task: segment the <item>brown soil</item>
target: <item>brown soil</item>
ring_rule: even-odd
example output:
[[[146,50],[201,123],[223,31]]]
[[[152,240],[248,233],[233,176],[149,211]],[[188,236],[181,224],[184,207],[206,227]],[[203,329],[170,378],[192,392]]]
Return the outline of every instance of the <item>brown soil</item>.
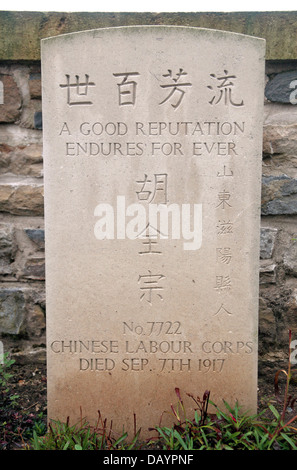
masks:
[[[21,409],[25,411],[30,411],[35,414],[39,414],[42,412],[46,418],[47,400],[46,393],[47,387],[46,370],[46,366],[41,364],[35,365],[36,364],[20,365],[14,364],[10,370],[12,376],[9,382],[12,394],[20,395],[17,402]]]

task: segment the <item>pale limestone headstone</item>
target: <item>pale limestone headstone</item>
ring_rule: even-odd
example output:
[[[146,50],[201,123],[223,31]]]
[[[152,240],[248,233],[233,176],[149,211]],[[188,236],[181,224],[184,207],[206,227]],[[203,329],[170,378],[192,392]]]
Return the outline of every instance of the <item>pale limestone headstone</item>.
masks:
[[[113,429],[121,435],[123,428],[133,435],[134,414],[143,436],[152,435],[146,430],[160,423],[161,414],[177,401],[174,388],[180,388],[189,415],[196,405],[185,393],[201,396],[209,389],[211,400],[221,407],[223,398],[233,405],[238,400],[245,410],[255,411],[257,400],[257,332],[260,213],[262,121],[265,42],[261,39],[225,32],[195,28],[163,26],[139,26],[91,30],[42,40],[42,58],[46,241],[48,416],[54,419],[78,421],[81,413],[94,425],[99,409],[103,417],[113,421]],[[174,418],[165,412],[162,423],[170,424]]]

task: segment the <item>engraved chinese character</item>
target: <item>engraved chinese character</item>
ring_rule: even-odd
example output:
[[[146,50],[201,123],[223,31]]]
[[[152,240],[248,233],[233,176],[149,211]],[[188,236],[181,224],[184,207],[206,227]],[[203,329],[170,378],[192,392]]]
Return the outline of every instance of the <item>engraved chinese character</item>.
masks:
[[[147,201],[149,204],[153,201],[166,204],[167,202],[167,174],[154,174],[154,181],[148,179],[148,175],[145,174],[143,180],[136,182],[141,185],[141,189],[136,192],[138,196],[138,200]]]
[[[224,235],[233,233],[233,223],[229,221],[219,221],[217,225],[217,234],[220,235]]]
[[[66,74],[66,84],[60,84],[60,88],[67,88],[67,103],[69,106],[78,105],[93,105],[92,101],[86,99],[88,93],[89,87],[95,86],[95,83],[89,81],[89,75],[85,74],[85,81],[80,83],[80,79],[78,75],[75,75],[75,81],[71,83],[70,80],[70,75]]]
[[[152,304],[152,300],[153,294],[157,295],[161,300],[162,301],[163,301],[163,297],[162,296],[158,291],[162,291],[163,287],[159,285],[158,284],[160,280],[165,278],[165,276],[161,274],[159,274],[153,275],[150,270],[148,270],[149,274],[147,275],[139,275],[138,282],[138,283],[142,283],[141,284],[140,290],[143,291],[141,296],[140,298],[141,302],[144,298],[151,306]]]
[[[166,98],[160,103],[159,102],[160,105],[168,101],[174,94],[178,97],[175,103],[171,104],[171,106],[175,109],[177,109],[181,102],[185,93],[184,87],[190,87],[193,85],[189,82],[181,82],[179,81],[182,75],[183,76],[188,74],[182,70],[184,69],[180,68],[178,73],[176,73],[175,77],[173,77],[172,72],[172,70],[168,69],[168,73],[163,75],[164,78],[170,78],[173,82],[174,83],[164,84],[166,85],[161,85],[160,84],[161,88],[167,89],[166,88],[170,90],[170,92]]]
[[[224,306],[224,304],[221,304],[220,308],[218,310],[214,315],[215,316],[222,313],[227,313],[228,315],[232,315],[232,313],[227,310]]]
[[[141,255],[154,254],[162,254],[162,252],[155,249],[153,245],[157,245],[158,243],[157,241],[153,241],[149,235],[146,235],[146,240],[141,243],[146,247],[147,247],[145,251],[139,251],[140,256]]]
[[[235,85],[231,79],[235,79],[238,78],[234,75],[230,75],[227,70],[224,70],[224,75],[220,76],[216,76],[214,73],[209,75],[218,82],[216,88],[217,89],[213,97],[208,103],[216,105],[223,100],[225,105],[231,104],[233,106],[239,107],[244,105],[243,99],[237,103],[233,100],[232,95],[232,87]],[[213,90],[213,87],[209,85],[208,88]]]
[[[122,81],[118,83],[119,99],[119,106],[130,105],[134,105],[136,101],[136,91],[137,83],[133,80],[128,80],[128,78],[132,76],[136,76],[141,75],[137,72],[129,72],[127,73],[114,73],[113,75],[116,77],[123,77]]]
[[[217,248],[217,261],[222,263],[224,264],[228,264],[231,262],[232,258],[231,248],[227,247],[223,248]]]
[[[147,241],[142,244],[147,245],[151,244],[152,245],[158,243],[156,242],[152,242],[152,240],[155,240],[158,238],[163,238],[167,239],[169,235],[164,233],[159,230],[159,229],[154,227],[150,222],[148,222],[144,229],[139,232],[136,236],[136,238],[141,239],[147,240],[151,240],[150,242]],[[162,253],[160,252],[155,252],[158,253]],[[152,247],[149,248],[152,249]]]
[[[216,283],[214,288],[218,291],[229,290],[231,287],[231,281],[230,276],[216,276]]]
[[[149,222],[148,222],[144,229],[137,234],[136,238],[138,238],[143,239],[148,237],[152,239],[156,239],[159,237],[164,238],[168,238],[168,234],[166,234],[162,232],[157,228],[156,228]]]
[[[230,198],[230,193],[224,190],[220,192],[219,191],[218,197],[220,202],[219,203],[216,207],[218,208],[218,207],[222,206],[222,209],[225,209],[226,206],[232,207],[228,202]]]
[[[226,168],[226,165],[224,165],[222,174],[219,170],[217,173],[217,177],[232,177],[233,175],[233,171],[231,170],[228,171]]]

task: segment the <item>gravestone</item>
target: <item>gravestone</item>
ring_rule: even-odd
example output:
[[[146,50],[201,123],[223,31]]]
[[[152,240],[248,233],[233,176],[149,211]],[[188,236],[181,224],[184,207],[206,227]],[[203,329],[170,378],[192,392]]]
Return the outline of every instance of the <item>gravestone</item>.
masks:
[[[258,271],[259,273],[262,107],[264,90],[264,40],[220,31],[170,26],[119,27],[79,32],[42,40],[44,171],[45,171],[45,243],[46,243],[48,418],[79,422],[81,412],[92,425],[96,422],[98,409],[103,417],[109,419],[117,436],[125,429],[131,437],[135,425],[142,428],[142,437],[153,435],[147,429],[159,424],[162,413],[178,401],[174,389],[179,388],[189,414],[197,406],[187,393],[201,397],[209,389],[211,398],[219,407],[225,398],[231,405],[237,401],[248,411],[255,412],[257,402]],[[164,412],[161,423],[169,425],[174,419]]]

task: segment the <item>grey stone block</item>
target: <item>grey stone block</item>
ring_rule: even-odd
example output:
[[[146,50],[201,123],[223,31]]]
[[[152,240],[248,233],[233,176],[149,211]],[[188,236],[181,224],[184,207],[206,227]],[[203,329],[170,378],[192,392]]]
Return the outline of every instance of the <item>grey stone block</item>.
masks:
[[[42,229],[25,229],[25,232],[29,239],[36,244],[38,248],[42,251],[44,251],[44,246],[45,242],[44,235],[44,230]]]
[[[277,229],[266,227],[262,228],[261,228],[260,249],[260,258],[263,259],[269,259],[272,257],[277,233]]]
[[[10,334],[19,334],[23,323],[24,317],[25,297],[23,291],[19,289],[15,288],[7,288],[5,289],[0,289],[0,332]]]
[[[270,176],[262,178],[262,204],[261,211],[262,215],[293,215],[297,214],[297,180],[285,175],[278,176]]]
[[[267,83],[265,90],[265,95],[268,100],[275,102],[286,103],[290,103],[291,101],[290,97],[293,95],[294,88],[297,86],[290,87],[290,84],[295,80],[297,80],[297,70],[293,71],[285,72],[277,74],[274,78]]]

